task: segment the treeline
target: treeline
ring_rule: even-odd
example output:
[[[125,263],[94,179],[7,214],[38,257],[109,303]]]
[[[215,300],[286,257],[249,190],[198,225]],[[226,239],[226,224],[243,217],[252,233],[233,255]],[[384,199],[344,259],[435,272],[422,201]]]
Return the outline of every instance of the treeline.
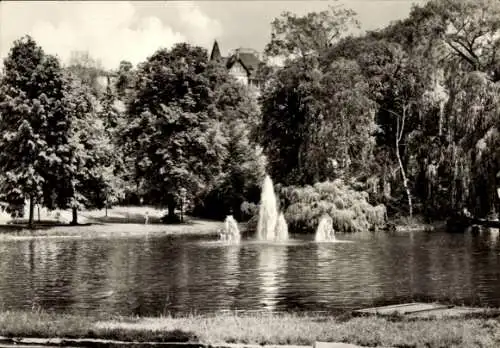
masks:
[[[135,69],[127,62],[122,62],[115,74],[103,72],[98,63],[86,54],[76,53],[65,68],[56,58],[45,53],[29,35],[15,42],[6,60],[0,82],[0,166],[2,170],[0,181],[1,199],[12,213],[22,210],[25,200],[30,202],[29,222],[33,224],[33,208],[36,203],[51,209],[73,209],[73,223],[77,223],[77,211],[86,208],[99,208],[119,203],[141,203],[167,207],[170,221],[176,221],[179,209],[188,209],[200,215],[220,218],[233,211],[239,218],[242,202],[257,202],[260,182],[265,172],[265,158],[254,140],[253,126],[259,120],[259,110],[255,97],[231,78],[221,62],[209,62],[206,50],[186,44],[179,44],[169,50],[160,49]]]
[[[50,208],[73,209],[75,220],[78,209],[122,203],[136,204],[140,202],[168,208],[168,220],[175,221],[179,210],[206,217],[221,218],[231,213],[240,221],[255,214],[261,180],[267,171],[276,183],[287,219],[300,228],[313,228],[315,220],[325,212],[331,213],[337,229],[356,230],[381,226],[386,217],[385,204],[390,214],[408,215],[419,214],[436,219],[466,208],[478,218],[497,213],[499,201],[496,189],[500,184],[500,92],[500,4],[495,0],[434,0],[412,10],[408,18],[361,36],[345,36],[349,29],[358,25],[354,11],[340,7],[300,16],[285,12],[273,21],[271,39],[265,50],[267,57],[285,58],[283,67],[262,64],[257,73],[263,84],[259,98],[232,78],[222,62],[209,61],[206,49],[183,43],[168,49],[160,49],[136,67],[124,60],[102,87],[104,71],[89,55],[75,54],[66,67],[27,37],[16,42],[7,57],[0,80],[0,194],[13,212],[27,199]]]
[[[497,214],[499,201],[496,188],[500,186],[500,99],[500,2],[493,0],[436,0],[412,9],[407,19],[395,22],[383,29],[360,36],[341,36],[351,24],[357,25],[353,11],[336,8],[299,17],[287,12],[274,21],[271,41],[267,47],[267,54],[288,57],[284,67],[267,75],[269,80],[262,96],[262,143],[269,158],[270,171],[275,179],[285,185],[302,186],[340,178],[370,193],[370,203],[384,203],[391,214],[409,215],[420,214],[430,218],[441,218],[465,208],[479,218]]]

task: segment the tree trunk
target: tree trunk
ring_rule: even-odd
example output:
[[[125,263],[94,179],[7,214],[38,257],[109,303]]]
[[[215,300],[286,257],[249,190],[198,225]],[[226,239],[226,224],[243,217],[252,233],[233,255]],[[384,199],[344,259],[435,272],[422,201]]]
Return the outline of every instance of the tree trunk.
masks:
[[[175,222],[175,214],[176,202],[174,197],[169,197],[167,202],[168,214],[168,218],[169,222]]]
[[[40,204],[37,204],[37,208],[38,218],[38,222],[40,222],[41,221],[40,216]]]
[[[443,122],[444,108],[445,104],[443,100],[441,103],[440,101],[440,105],[439,110],[440,108],[439,115],[439,124],[438,133],[440,139],[442,135]]]
[[[497,186],[496,190],[497,192],[497,198],[499,198],[495,201],[498,203],[496,203],[498,214],[499,220],[500,218],[500,187]]]
[[[180,208],[180,222],[183,223],[184,221],[183,212],[184,214],[183,209],[183,203],[182,201]]]
[[[185,195],[183,194],[181,195],[180,212],[180,222],[183,223],[184,221],[184,209],[185,199]]]
[[[34,201],[33,196],[30,196],[29,201],[29,220],[28,224],[30,227],[33,226],[34,218]]]
[[[407,197],[409,206],[409,215],[411,219],[413,211],[411,193],[408,184],[408,182],[403,163],[401,158],[399,146],[400,142],[403,138],[406,113],[408,106],[404,106],[401,118],[401,124],[400,124],[398,115],[396,115],[397,125],[396,139],[395,143],[396,147],[396,154],[398,161],[403,180],[403,185],[406,192]]]
[[[105,217],[108,217],[108,192],[106,188],[105,195]]]
[[[403,179],[403,185],[406,192],[407,197],[409,206],[409,213],[410,219],[412,216],[413,209],[412,206],[412,202],[411,193],[408,186],[408,181],[406,175],[400,155],[399,146],[399,141],[396,141],[396,154],[401,172]]]
[[[72,218],[71,225],[77,225],[78,223],[78,218],[77,209],[78,208],[74,207],[72,209]]]

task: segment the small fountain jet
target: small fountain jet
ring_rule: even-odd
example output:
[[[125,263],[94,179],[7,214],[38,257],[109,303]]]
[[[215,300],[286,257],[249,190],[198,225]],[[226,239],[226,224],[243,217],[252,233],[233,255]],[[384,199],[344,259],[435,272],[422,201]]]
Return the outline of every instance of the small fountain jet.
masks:
[[[333,228],[333,222],[331,217],[327,214],[326,214],[322,216],[318,225],[315,237],[315,241],[318,242],[331,242],[336,240],[335,236],[335,232]]]
[[[239,243],[241,239],[241,237],[239,229],[236,221],[233,217],[232,215],[228,215],[225,220],[224,222],[224,226],[220,233],[220,239],[223,241],[233,243]]]

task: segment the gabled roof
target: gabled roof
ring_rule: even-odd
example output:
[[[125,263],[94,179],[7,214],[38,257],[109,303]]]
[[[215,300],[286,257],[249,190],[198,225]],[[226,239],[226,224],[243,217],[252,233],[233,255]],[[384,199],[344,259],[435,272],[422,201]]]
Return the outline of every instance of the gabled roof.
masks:
[[[226,65],[229,70],[236,62],[239,62],[246,70],[249,75],[255,74],[260,64],[260,60],[256,54],[248,52],[236,52],[227,59]]]
[[[217,60],[222,58],[219,47],[218,43],[215,39],[214,43],[210,57],[210,60]]]
[[[217,40],[215,40],[212,49],[210,56],[210,61],[215,60],[221,60],[226,66],[229,70],[238,61],[244,68],[249,76],[255,75],[261,62],[259,58],[257,53],[253,50],[240,48],[235,50],[229,57],[222,57],[219,46]]]

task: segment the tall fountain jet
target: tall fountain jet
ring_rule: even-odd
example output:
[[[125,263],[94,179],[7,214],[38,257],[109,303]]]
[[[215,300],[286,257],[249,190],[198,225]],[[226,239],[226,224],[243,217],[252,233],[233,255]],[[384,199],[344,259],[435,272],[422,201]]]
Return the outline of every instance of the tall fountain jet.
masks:
[[[262,186],[258,225],[257,230],[257,239],[265,241],[284,241],[288,240],[288,226],[282,213],[278,214],[277,202],[272,181],[270,177],[266,175]]]
[[[318,225],[315,237],[315,241],[318,242],[325,242],[334,241],[336,240],[335,236],[335,232],[333,228],[333,222],[331,217],[327,214],[326,214],[322,216]]]

